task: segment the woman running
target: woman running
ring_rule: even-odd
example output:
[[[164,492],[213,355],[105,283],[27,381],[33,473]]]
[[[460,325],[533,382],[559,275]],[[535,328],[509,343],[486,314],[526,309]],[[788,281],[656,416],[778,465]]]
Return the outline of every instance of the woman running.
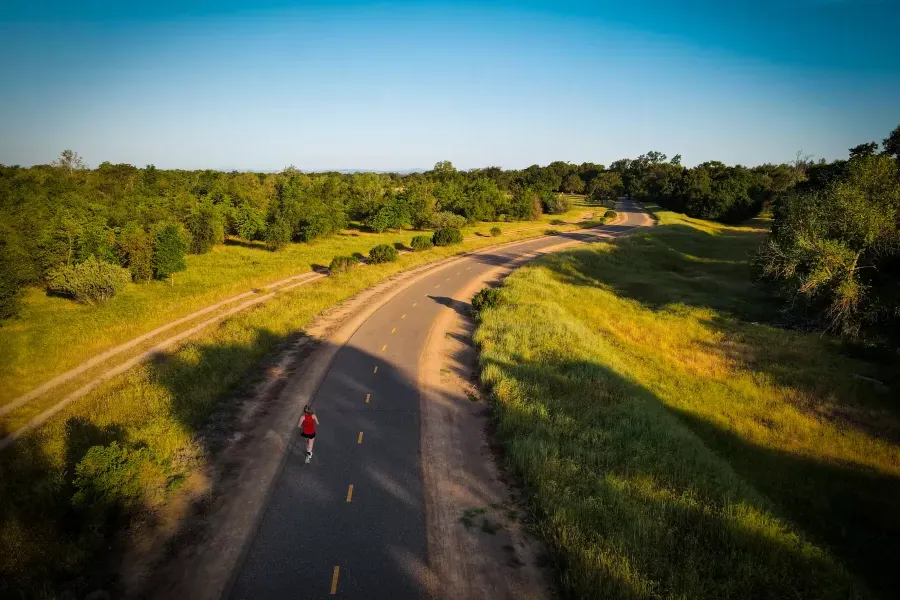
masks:
[[[304,413],[298,425],[301,429],[301,436],[306,439],[306,463],[310,462],[312,455],[312,451],[316,434],[316,427],[319,422],[311,406],[307,405],[304,409]]]

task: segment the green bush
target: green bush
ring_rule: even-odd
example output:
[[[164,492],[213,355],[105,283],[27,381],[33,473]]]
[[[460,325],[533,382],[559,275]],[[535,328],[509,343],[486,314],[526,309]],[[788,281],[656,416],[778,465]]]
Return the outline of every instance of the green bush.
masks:
[[[466,225],[467,221],[465,217],[448,211],[442,211],[436,213],[431,216],[430,223],[431,227],[436,229],[453,228],[461,228]]]
[[[381,244],[372,248],[369,252],[368,263],[374,264],[398,261],[399,255],[397,249],[391,245],[387,244]]]
[[[410,245],[414,251],[423,251],[431,249],[434,245],[430,236],[423,235],[419,235],[412,238]]]
[[[604,213],[604,218],[609,219],[611,220],[616,218],[618,213],[614,210],[610,209]]]
[[[346,273],[359,263],[359,259],[353,256],[335,256],[331,262],[329,268],[329,272],[332,274]]]
[[[492,237],[496,237],[502,235],[502,231],[499,227],[495,226],[490,229],[490,234]]]
[[[542,206],[546,214],[562,214],[569,211],[571,208],[571,200],[566,196],[552,192],[546,191],[541,196]]]
[[[461,243],[463,240],[462,232],[459,228],[451,227],[445,227],[434,232],[432,239],[432,243],[436,246],[444,246]]]
[[[492,308],[498,304],[500,297],[500,289],[488,287],[481,290],[473,297],[471,305],[473,314],[476,320],[480,320],[480,316],[482,311],[488,308]]]
[[[131,279],[131,274],[127,269],[99,260],[92,255],[84,262],[71,267],[65,266],[50,271],[47,281],[48,289],[52,292],[72,297],[78,301],[89,304],[109,299],[124,288]]]
[[[77,490],[72,499],[74,505],[90,509],[114,507],[130,511],[139,508],[143,499],[142,473],[149,464],[149,452],[146,448],[134,450],[119,446],[116,441],[106,446],[92,446],[75,468],[74,486]]]

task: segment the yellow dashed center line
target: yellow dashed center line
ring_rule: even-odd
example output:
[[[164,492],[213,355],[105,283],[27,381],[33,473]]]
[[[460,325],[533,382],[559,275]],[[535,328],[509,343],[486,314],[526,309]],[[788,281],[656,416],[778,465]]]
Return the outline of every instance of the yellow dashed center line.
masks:
[[[363,439],[363,433],[364,432],[360,431],[358,437],[358,444],[361,444]]]
[[[405,319],[406,315],[407,314],[403,314],[401,317],[401,319]]]
[[[367,393],[365,398],[365,402],[368,403],[370,402],[371,393]]]
[[[349,503],[351,502],[353,491],[353,484],[350,484],[348,488],[348,494],[347,492],[346,502]]]
[[[395,333],[396,329],[397,328],[392,328],[391,334]]]
[[[383,351],[385,351],[387,347],[387,345],[383,345],[382,350]]]
[[[440,286],[440,284],[438,284],[434,287],[437,288],[441,287]]]
[[[330,595],[336,595],[338,583],[340,566],[335,566],[333,572],[330,591]]]
[[[375,366],[373,372],[373,374],[377,374],[378,368],[378,366]]]
[[[413,305],[414,308],[417,304],[417,302],[414,302]]]

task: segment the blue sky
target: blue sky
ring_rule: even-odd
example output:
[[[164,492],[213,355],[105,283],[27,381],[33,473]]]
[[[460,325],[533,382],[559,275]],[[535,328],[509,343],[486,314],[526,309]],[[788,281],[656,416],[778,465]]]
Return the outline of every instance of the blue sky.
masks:
[[[170,168],[278,169],[291,164],[303,169],[400,169],[428,167],[445,158],[461,168],[497,165],[512,169],[555,160],[604,163],[652,150],[683,155],[686,165],[713,159],[745,164],[790,160],[798,150],[829,159],[844,157],[850,145],[884,138],[900,121],[900,53],[896,48],[900,3],[893,0],[670,1],[592,2],[412,2],[160,1],[136,7],[124,2],[6,2],[0,16],[0,164],[48,163],[64,148],[76,149],[92,167],[105,160]]]

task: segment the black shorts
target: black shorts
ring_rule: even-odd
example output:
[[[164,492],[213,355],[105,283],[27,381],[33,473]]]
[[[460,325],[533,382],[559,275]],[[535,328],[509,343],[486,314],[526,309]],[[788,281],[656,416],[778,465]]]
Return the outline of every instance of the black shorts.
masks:
[[[311,433],[305,433],[301,432],[301,437],[308,439],[314,439],[316,436],[315,432]]]

